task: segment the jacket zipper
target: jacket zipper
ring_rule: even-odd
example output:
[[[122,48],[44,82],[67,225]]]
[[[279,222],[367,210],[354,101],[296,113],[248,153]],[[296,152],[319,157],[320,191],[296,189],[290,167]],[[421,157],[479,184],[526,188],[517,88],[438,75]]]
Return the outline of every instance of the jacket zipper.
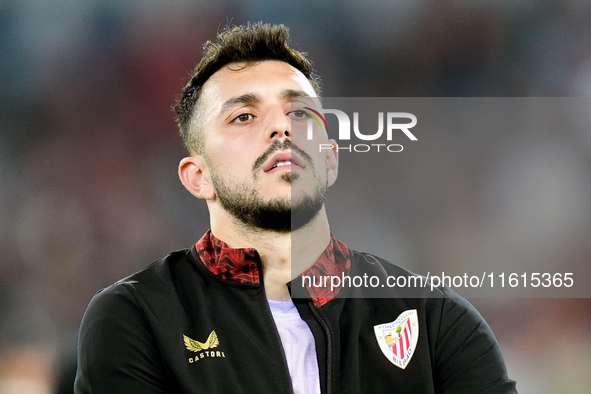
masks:
[[[326,380],[327,394],[332,393],[332,383],[331,385],[332,377],[332,360],[333,356],[332,345],[332,340],[329,327],[324,319],[320,315],[316,309],[310,301],[309,306],[313,314],[320,323],[325,332],[327,340],[327,346],[326,365],[327,371]]]

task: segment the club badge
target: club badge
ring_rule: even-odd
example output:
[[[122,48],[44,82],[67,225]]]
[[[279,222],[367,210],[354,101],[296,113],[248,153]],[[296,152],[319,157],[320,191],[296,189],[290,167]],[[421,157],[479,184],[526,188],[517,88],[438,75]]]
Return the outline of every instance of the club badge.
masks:
[[[406,310],[398,316],[393,322],[381,324],[374,326],[374,331],[378,344],[384,355],[391,363],[402,369],[405,369],[412,357],[417,346],[419,331],[417,310]]]

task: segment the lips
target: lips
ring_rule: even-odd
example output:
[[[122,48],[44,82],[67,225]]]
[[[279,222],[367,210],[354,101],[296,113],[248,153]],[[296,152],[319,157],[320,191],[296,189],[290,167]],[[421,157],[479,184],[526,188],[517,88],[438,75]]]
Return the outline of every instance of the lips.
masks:
[[[263,172],[269,172],[279,168],[290,166],[291,167],[296,166],[301,168],[305,167],[303,162],[298,156],[294,154],[290,151],[286,152],[282,152],[278,153],[269,159],[263,168]]]

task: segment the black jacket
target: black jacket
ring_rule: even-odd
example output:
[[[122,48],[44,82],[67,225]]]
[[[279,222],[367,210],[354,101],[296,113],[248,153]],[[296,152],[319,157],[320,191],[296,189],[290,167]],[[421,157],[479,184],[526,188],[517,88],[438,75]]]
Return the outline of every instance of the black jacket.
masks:
[[[292,389],[286,361],[262,283],[239,283],[213,273],[202,263],[196,248],[172,253],[137,273],[99,292],[92,300],[82,322],[79,341],[78,370],[75,387],[76,393],[289,393]],[[343,288],[338,297],[320,305],[309,297],[293,298],[301,316],[309,325],[316,341],[323,393],[515,393],[515,383],[508,378],[498,345],[489,327],[472,305],[445,287],[431,291],[428,287],[403,298],[398,295],[399,289],[380,289],[368,299],[360,288]],[[415,310],[418,321],[416,348],[404,370],[393,364],[380,349],[374,326],[394,321],[402,312]],[[351,275],[378,275],[383,281],[387,275],[414,275],[409,272],[369,254],[350,251]],[[254,268],[260,270],[260,262]]]

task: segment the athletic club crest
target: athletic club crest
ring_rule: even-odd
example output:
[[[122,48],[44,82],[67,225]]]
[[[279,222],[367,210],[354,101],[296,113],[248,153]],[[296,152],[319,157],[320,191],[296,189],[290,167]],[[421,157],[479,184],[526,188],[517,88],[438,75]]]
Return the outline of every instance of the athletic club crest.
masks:
[[[406,310],[398,316],[393,322],[381,324],[374,326],[374,330],[377,341],[380,348],[388,360],[401,369],[405,369],[414,354],[418,340],[419,331],[417,310]]]

